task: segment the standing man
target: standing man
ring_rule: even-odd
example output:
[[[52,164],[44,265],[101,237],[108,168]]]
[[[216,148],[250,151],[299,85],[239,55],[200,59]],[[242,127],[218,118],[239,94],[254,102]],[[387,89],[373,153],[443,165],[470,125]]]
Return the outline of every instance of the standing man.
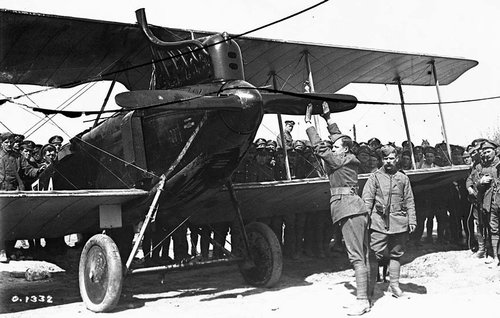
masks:
[[[362,197],[370,214],[371,219],[370,232],[370,245],[375,254],[377,261],[381,261],[384,255],[384,250],[388,250],[390,259],[389,264],[389,273],[390,281],[389,290],[396,298],[401,297],[403,293],[399,286],[400,268],[400,258],[404,254],[409,232],[412,233],[416,227],[416,217],[414,199],[409,178],[405,174],[398,170],[396,165],[397,157],[396,149],[389,145],[381,147],[383,159],[383,166],[371,175],[364,186]],[[374,281],[378,269],[375,262],[370,262],[371,268],[370,278]]]
[[[312,107],[308,107],[305,120],[308,127],[306,131],[316,153],[324,160],[326,169],[329,179],[331,196],[330,203],[330,211],[333,224],[340,222],[341,228],[350,262],[354,268],[356,281],[357,295],[356,303],[348,307],[348,315],[361,315],[370,311],[370,302],[368,296],[369,269],[368,258],[369,247],[367,227],[368,223],[368,211],[363,201],[358,195],[358,171],[360,162],[351,151],[353,143],[350,137],[341,133],[337,125],[331,117],[328,104],[323,102],[323,116],[327,121],[330,140],[333,144],[331,148],[320,138],[315,127],[311,125],[311,113]]]
[[[281,138],[281,134],[278,134],[276,140],[277,138],[277,148],[284,148],[287,150],[293,149],[293,138],[291,134],[295,124],[295,122],[290,120],[286,120],[285,123],[284,129],[283,134],[284,132],[285,147],[283,147]]]
[[[474,220],[474,226],[475,238],[477,241],[478,249],[473,255],[477,258],[483,258],[486,256],[486,252],[484,224],[482,216],[481,202],[482,200],[478,195],[478,187],[481,171],[482,170],[481,159],[479,152],[480,144],[473,143],[470,149],[471,157],[473,162],[471,171],[466,181],[466,186],[468,193],[468,199],[471,203],[470,214],[471,212]]]
[[[481,150],[482,168],[480,173],[480,177],[478,181],[478,196],[482,198],[482,202],[481,207],[485,216],[484,226],[489,226],[493,256],[493,261],[498,262],[499,224],[500,198],[500,192],[498,188],[500,184],[498,173],[498,169],[500,164],[500,160],[496,155],[496,151],[497,145],[490,141],[486,141],[481,144]]]

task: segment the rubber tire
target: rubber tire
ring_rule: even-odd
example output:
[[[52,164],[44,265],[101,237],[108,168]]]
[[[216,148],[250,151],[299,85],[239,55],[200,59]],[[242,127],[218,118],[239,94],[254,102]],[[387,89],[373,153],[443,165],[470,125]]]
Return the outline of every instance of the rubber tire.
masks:
[[[121,293],[123,277],[122,263],[118,249],[115,243],[108,235],[98,234],[91,237],[86,243],[81,254],[79,266],[79,286],[82,299],[88,309],[94,312],[107,312],[112,310],[118,303]],[[89,276],[91,275],[91,270],[102,278],[102,282],[93,282]],[[100,272],[95,271],[100,269],[96,267],[96,259],[103,264]]]
[[[274,232],[265,224],[258,222],[249,223],[245,228],[249,243],[249,254],[256,266],[245,268],[245,263],[239,264],[240,271],[245,281],[251,285],[258,287],[272,287],[278,282],[282,274],[283,260],[281,246]]]

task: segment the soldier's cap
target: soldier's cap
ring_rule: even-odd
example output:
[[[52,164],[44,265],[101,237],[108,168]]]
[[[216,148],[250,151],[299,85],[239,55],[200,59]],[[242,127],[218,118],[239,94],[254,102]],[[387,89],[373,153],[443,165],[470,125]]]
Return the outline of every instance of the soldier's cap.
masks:
[[[473,153],[477,153],[480,149],[480,144],[472,145],[472,144],[467,147],[467,151],[471,154]]]
[[[40,144],[35,144],[33,148],[35,149],[33,150],[39,150],[44,146]]]
[[[290,124],[288,125],[294,126],[295,124],[295,122],[291,120],[286,120],[285,123],[285,125]]]
[[[480,148],[481,150],[490,149],[495,149],[499,146],[497,145],[491,141],[487,140],[483,142],[482,141]]]
[[[18,134],[14,134],[13,137],[13,141],[16,142],[22,142],[25,138],[25,136],[23,135]]]
[[[462,155],[462,158],[467,158],[471,157],[470,153],[468,151],[464,151]]]
[[[272,140],[268,140],[266,144],[266,149],[271,150],[276,150],[277,145],[276,141]]]
[[[374,143],[374,142],[378,144],[381,144],[380,140],[378,138],[374,137],[373,137],[368,140],[368,144]]]
[[[472,146],[480,146],[481,144],[482,143],[486,141],[489,141],[485,138],[476,138],[478,139],[474,139],[471,143]]]
[[[358,151],[358,155],[362,153],[367,153],[365,154],[371,155],[369,154],[373,151],[366,145],[363,145],[359,147],[357,153]]]
[[[5,132],[0,134],[0,138],[2,142],[8,139],[12,140],[13,138],[13,134],[9,132]]]
[[[302,150],[304,149],[306,145],[304,141],[300,140],[295,140],[293,144],[293,148],[296,150]]]
[[[32,151],[34,150],[35,144],[33,141],[28,140],[24,140],[20,145],[21,148],[24,149],[30,150]]]
[[[413,148],[414,151],[418,150],[423,151],[423,147],[418,145]]]
[[[48,143],[53,144],[61,144],[63,141],[63,137],[56,135],[54,136],[52,136],[48,141]]]
[[[403,148],[407,148],[409,144],[408,140],[406,140],[402,142],[402,146]],[[414,147],[413,141],[411,144],[412,147]]]
[[[383,145],[380,149],[380,151],[383,157],[386,157],[393,153],[395,154],[397,153],[396,148],[391,145]]]
[[[333,134],[329,136],[330,141],[333,143],[334,143],[339,139],[343,137],[346,137],[351,138],[347,135],[343,134]]]
[[[436,155],[436,151],[434,147],[430,146],[426,147],[423,150],[423,152],[424,154],[431,153],[435,155]]]
[[[264,149],[266,147],[267,143],[266,139],[262,138],[258,138],[254,143],[256,147],[256,149]]]
[[[44,145],[41,149],[41,153],[43,157],[47,151],[56,151],[56,149],[53,144],[48,144]]]

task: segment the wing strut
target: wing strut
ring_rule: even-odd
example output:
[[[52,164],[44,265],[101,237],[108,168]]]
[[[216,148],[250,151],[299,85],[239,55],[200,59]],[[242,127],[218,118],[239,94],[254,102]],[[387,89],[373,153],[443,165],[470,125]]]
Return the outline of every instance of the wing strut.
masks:
[[[135,242],[131,252],[127,260],[126,265],[124,276],[128,273],[132,262],[138,250],[139,246],[142,242],[142,239],[146,230],[146,229],[153,218],[153,213],[157,214],[156,213],[158,206],[158,201],[160,196],[163,191],[166,179],[166,176],[163,174],[160,178],[156,192],[145,219],[142,226],[138,237]]]
[[[282,117],[280,113],[277,113],[277,117],[278,121],[280,134],[279,138],[281,139],[282,150],[284,154],[285,165],[285,169],[287,178],[287,180],[291,180],[290,166],[289,163],[288,155],[286,147],[284,134],[283,127]],[[274,89],[278,90],[277,78],[276,80],[276,75],[273,71],[272,75],[273,81],[273,85]]]
[[[432,72],[434,77],[436,90],[438,99],[438,103],[441,120],[442,126],[442,132],[443,136],[447,149],[448,155],[448,159],[451,165],[453,165],[451,158],[451,151],[447,136],[444,118],[443,115],[441,103],[441,97],[440,93],[438,77],[436,69],[435,62],[431,60],[430,64],[432,65]]]
[[[414,154],[413,145],[411,141],[408,123],[406,115],[405,107],[405,103],[403,93],[401,81],[401,78],[398,77],[396,80],[397,80],[398,87],[400,95],[401,103],[401,107],[403,119],[405,127],[406,134],[410,150],[413,169],[417,169]]]

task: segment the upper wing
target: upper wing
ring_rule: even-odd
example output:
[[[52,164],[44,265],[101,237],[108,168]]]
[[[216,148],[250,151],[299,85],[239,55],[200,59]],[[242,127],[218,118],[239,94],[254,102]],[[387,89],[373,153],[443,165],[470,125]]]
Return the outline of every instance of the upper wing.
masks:
[[[269,84],[270,78],[269,74],[274,72],[287,80],[281,90],[303,91],[303,82],[307,77],[305,69],[304,52],[308,54],[314,81],[314,87],[317,92],[336,92],[350,83],[396,84],[395,79],[400,78],[402,85],[434,85],[430,63],[434,61],[440,85],[446,85],[454,81],[465,72],[479,63],[477,61],[458,58],[373,50],[306,43],[254,38],[243,38],[236,40],[241,48],[245,65],[245,75],[247,80],[257,86]],[[302,68],[303,72],[297,71]]]
[[[129,90],[148,89],[151,75],[151,53],[149,44],[138,25],[58,16],[5,10],[0,10],[0,83],[32,84],[55,87],[69,87],[96,80],[113,80],[116,74],[116,80],[126,86]],[[151,27],[157,36],[165,41],[176,41],[190,38],[190,31]],[[129,71],[120,72],[124,69]]]
[[[330,190],[329,180],[325,178],[312,178],[283,181],[259,182],[234,185],[242,214],[245,219],[253,219],[261,217],[268,217],[274,215],[286,215],[292,213],[302,213],[324,211],[329,211]],[[416,196],[423,191],[440,187],[464,178],[469,174],[470,166],[457,166],[404,171],[410,179],[413,191]],[[234,215],[228,193],[225,189],[208,197],[202,197],[194,203],[197,211],[190,220],[197,223],[213,223],[234,220]],[[360,194],[370,174],[361,174],[358,178]],[[187,207],[188,212],[192,214],[194,207]]]
[[[13,11],[0,9],[0,83],[33,84],[45,86],[68,87],[95,80],[111,80],[115,78],[130,90],[149,89],[152,59],[149,44],[138,25]],[[464,59],[380,51],[254,38],[238,38],[237,41],[241,48],[245,65],[246,80],[257,86],[268,85],[271,71],[287,79],[280,89],[298,92],[303,92],[304,72],[297,71],[296,66],[304,70],[299,64],[304,52],[308,52],[314,79],[315,91],[319,93],[333,93],[350,83],[371,83],[392,84],[397,76],[406,85],[432,85],[429,62],[434,61],[442,85],[449,84],[469,69],[477,65],[476,61]],[[150,26],[155,35],[164,41],[176,41],[205,36],[210,32],[194,31]]]
[[[122,204],[133,199],[146,196],[148,192],[140,190],[132,189],[128,190],[89,190],[67,191],[56,191],[0,192],[0,240],[9,240],[23,238],[60,237],[67,234],[82,232],[90,228],[99,229],[99,215],[98,211],[99,205],[110,204]]]

